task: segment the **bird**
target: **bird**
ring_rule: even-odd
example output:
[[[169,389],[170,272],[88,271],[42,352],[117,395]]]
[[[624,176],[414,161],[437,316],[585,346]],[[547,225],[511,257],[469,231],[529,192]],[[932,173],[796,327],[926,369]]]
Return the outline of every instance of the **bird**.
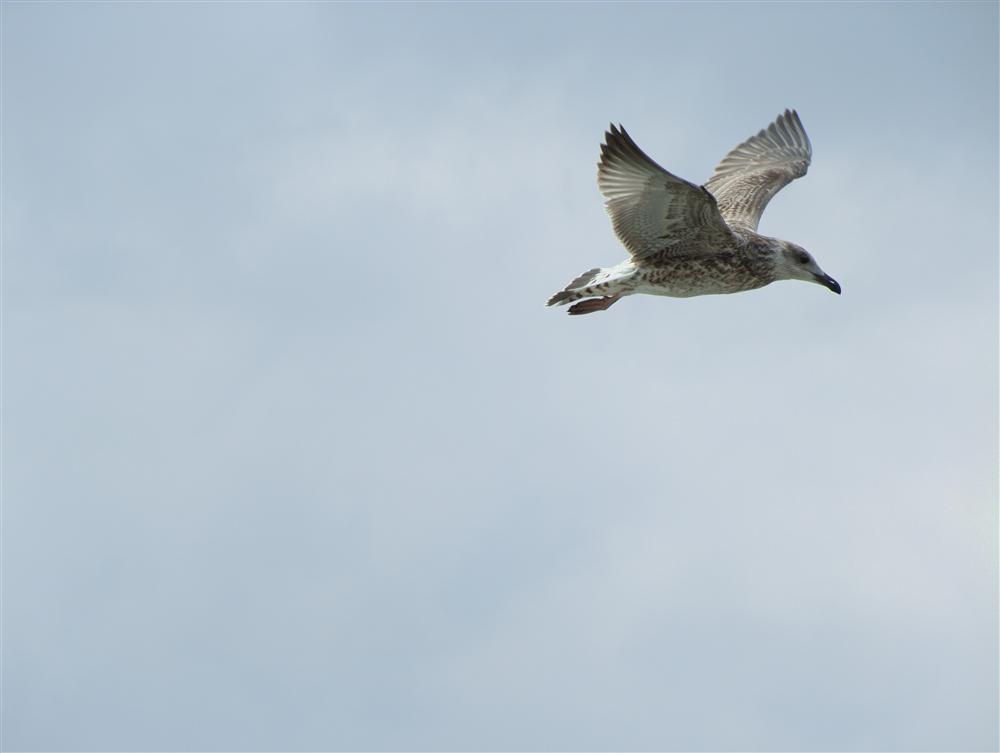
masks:
[[[842,286],[820,268],[810,253],[795,243],[757,233],[760,218],[769,201],[788,183],[807,174],[813,149],[796,110],[786,110],[769,125],[731,150],[722,160],[704,185],[698,186],[667,171],[644,153],[621,125],[610,124],[601,147],[597,181],[617,237],[629,253],[630,259],[609,268],[597,267],[584,272],[548,300],[547,306],[572,304],[567,312],[575,316],[606,310],[626,295],[645,294],[679,297],[736,293],[760,288],[778,280],[794,279],[817,283],[840,295]]]

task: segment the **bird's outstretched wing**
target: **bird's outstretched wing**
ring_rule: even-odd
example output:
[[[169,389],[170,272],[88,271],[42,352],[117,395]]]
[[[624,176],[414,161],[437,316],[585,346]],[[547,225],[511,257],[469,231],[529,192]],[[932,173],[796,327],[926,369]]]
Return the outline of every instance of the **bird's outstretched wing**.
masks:
[[[728,245],[732,238],[732,234],[719,212],[715,198],[706,190],[671,174],[658,165],[639,148],[622,127],[611,126],[601,147],[601,157],[598,167],[598,186],[607,200],[606,204],[616,234],[637,262],[648,261],[657,257],[710,255],[719,247]]]
[[[717,199],[720,212],[729,224],[741,228],[756,231],[761,215],[771,198],[782,188],[793,180],[806,174],[811,158],[811,145],[797,113],[786,109],[772,124],[730,151],[715,169],[706,186]]]

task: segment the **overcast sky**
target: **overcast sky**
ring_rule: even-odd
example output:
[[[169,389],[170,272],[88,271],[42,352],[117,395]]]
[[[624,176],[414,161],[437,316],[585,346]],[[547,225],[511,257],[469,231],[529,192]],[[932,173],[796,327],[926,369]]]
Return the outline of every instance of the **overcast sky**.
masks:
[[[4,587],[4,750],[997,750],[998,740],[997,460],[998,276],[998,7],[996,3],[712,4],[3,4]],[[543,302],[584,269],[623,261],[594,180],[598,146],[608,122],[620,122],[664,168],[701,183],[724,153],[788,108],[796,107],[815,147],[811,171],[772,201],[760,230],[805,246],[845,292],[789,281],[744,294],[683,300],[635,296],[598,315],[571,318]]]

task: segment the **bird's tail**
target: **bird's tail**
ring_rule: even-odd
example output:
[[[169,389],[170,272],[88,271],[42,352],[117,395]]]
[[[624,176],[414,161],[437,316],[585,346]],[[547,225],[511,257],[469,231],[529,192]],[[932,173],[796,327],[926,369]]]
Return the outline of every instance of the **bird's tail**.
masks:
[[[621,297],[620,286],[616,285],[615,270],[607,270],[600,268],[593,268],[577,277],[562,290],[556,293],[548,300],[547,305],[565,305],[577,301],[567,312],[572,315],[579,315],[607,309]]]
[[[583,290],[595,280],[602,270],[601,268],[594,268],[580,275],[572,281],[562,290],[553,295],[547,302],[547,306],[558,305],[563,305],[587,296]]]

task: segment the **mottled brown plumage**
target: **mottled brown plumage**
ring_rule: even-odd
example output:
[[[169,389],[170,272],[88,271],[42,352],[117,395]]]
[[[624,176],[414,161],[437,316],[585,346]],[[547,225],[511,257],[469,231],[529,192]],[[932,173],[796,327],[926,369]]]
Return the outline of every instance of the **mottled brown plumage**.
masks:
[[[721,162],[705,186],[697,186],[666,171],[647,156],[621,127],[611,126],[602,145],[597,179],[616,233],[632,258],[614,267],[590,269],[550,298],[548,305],[576,304],[569,308],[570,315],[606,309],[626,294],[642,293],[680,297],[741,292],[761,287],[780,279],[799,279],[817,282],[839,294],[841,286],[821,270],[806,250],[789,242],[756,233],[761,213],[774,195],[790,181],[805,174],[811,158],[811,146],[796,112],[787,110],[766,129],[734,148]]]

